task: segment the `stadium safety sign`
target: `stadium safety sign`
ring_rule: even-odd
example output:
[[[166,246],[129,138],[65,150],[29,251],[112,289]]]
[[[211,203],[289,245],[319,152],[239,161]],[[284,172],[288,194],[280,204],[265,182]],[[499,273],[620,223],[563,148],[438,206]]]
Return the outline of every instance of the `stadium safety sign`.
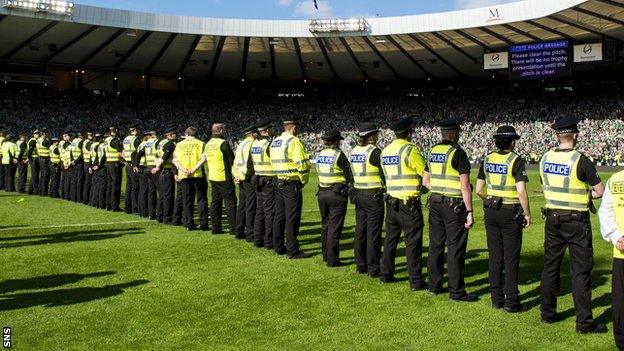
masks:
[[[484,69],[487,70],[501,69],[505,69],[509,67],[509,61],[507,52],[497,52],[493,53],[488,53],[484,54]]]
[[[574,63],[586,62],[603,61],[603,43],[591,43],[589,44],[576,45],[573,47],[574,57]]]

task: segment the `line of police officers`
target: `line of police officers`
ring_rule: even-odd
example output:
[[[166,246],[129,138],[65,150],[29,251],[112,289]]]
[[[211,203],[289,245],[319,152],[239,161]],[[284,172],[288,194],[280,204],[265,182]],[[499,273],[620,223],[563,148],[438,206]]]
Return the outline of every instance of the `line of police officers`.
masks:
[[[308,182],[311,165],[305,147],[299,138],[300,120],[294,118],[283,121],[284,131],[279,137],[274,134],[273,121],[267,120],[244,130],[245,137],[234,152],[226,140],[225,124],[214,124],[209,142],[197,140],[197,128],[189,127],[179,143],[175,129],[167,129],[159,140],[156,131],[148,131],[140,139],[138,127],[133,127],[122,143],[113,127],[104,134],[73,135],[65,133],[62,142],[36,130],[29,142],[23,134],[15,144],[10,136],[2,136],[3,187],[12,192],[16,166],[19,174],[18,191],[25,191],[25,166],[30,163],[32,174],[29,193],[47,195],[47,181],[51,178],[50,195],[118,212],[122,167],[125,160],[126,178],[125,210],[165,223],[182,224],[189,230],[208,230],[207,188],[210,181],[212,198],[210,214],[213,234],[222,234],[221,211],[225,200],[231,234],[290,258],[306,258],[310,255],[300,250],[298,239],[302,208],[302,189]],[[478,296],[465,291],[464,275],[468,234],[474,223],[470,163],[459,143],[462,119],[450,119],[439,122],[443,140],[432,147],[427,160],[412,142],[413,119],[405,118],[392,126],[396,139],[381,151],[377,146],[379,129],[369,122],[359,127],[357,143],[349,158],[340,150],[341,134],[331,130],[322,137],[325,147],[314,160],[320,182],[317,194],[322,228],[322,257],[329,267],[341,266],[339,244],[349,199],[355,204],[356,224],[354,244],[356,271],[387,283],[394,281],[397,246],[403,232],[410,286],[413,291],[428,290],[431,295],[443,294],[444,254],[446,249],[449,297],[453,301],[477,302]],[[593,252],[589,214],[593,209],[592,200],[602,197],[605,189],[591,160],[576,150],[579,118],[561,118],[553,126],[560,146],[542,156],[540,170],[545,199],[545,251],[541,290],[541,313],[543,323],[558,321],[556,298],[560,288],[560,270],[565,250],[570,249],[570,267],[576,316],[576,330],[580,333],[604,333],[606,326],[594,323],[590,304]],[[515,143],[520,137],[512,126],[501,126],[494,137],[497,149],[485,158],[479,169],[476,193],[483,199],[489,256],[489,277],[492,307],[513,313],[525,311],[518,297],[518,273],[523,229],[531,224],[531,214],[526,187],[528,180],[523,160],[514,152]],[[624,305],[620,301],[624,293],[624,175],[621,171],[608,183],[609,202],[602,202],[601,215],[603,236],[614,243],[614,324],[618,346],[624,345]],[[424,220],[421,197],[431,191],[425,204],[429,209],[428,283],[423,277],[422,266]],[[195,202],[199,208],[199,228],[194,225]],[[385,217],[386,235],[382,253],[382,228]],[[239,205],[236,209],[235,185],[239,186]]]

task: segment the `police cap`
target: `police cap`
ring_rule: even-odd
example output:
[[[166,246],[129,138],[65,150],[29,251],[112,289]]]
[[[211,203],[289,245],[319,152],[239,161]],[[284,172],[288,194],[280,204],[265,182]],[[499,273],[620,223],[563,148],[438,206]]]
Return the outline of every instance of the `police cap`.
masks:
[[[579,122],[580,124],[581,119],[579,116],[568,115],[559,119],[551,126],[557,134],[577,133],[579,132],[578,127]]]
[[[359,137],[365,137],[372,134],[379,133],[379,129],[377,127],[375,123],[363,123],[359,128],[357,133]]]
[[[163,131],[164,134],[177,133],[177,127],[169,126],[171,127],[164,128]]]
[[[253,124],[243,129],[242,132],[244,134],[252,133],[253,132],[257,132],[257,128],[258,129],[256,124]]]
[[[52,142],[61,140],[56,136],[55,136],[50,139]]]
[[[39,129],[35,129],[33,132],[33,134],[40,134],[40,133]]]
[[[336,141],[344,139],[343,138],[338,130],[329,130],[328,132],[327,130],[321,138],[323,141],[327,141],[329,142]]]
[[[520,135],[518,135],[514,127],[509,125],[503,125],[498,128],[495,135],[494,134],[494,138],[499,139],[509,139],[516,140],[520,139]]]
[[[139,130],[140,128],[140,124],[136,123],[138,124],[134,124],[129,127],[129,130]]]
[[[454,118],[449,118],[441,121],[436,125],[442,130],[458,130],[464,121],[461,117],[452,117]]]
[[[410,117],[404,117],[394,124],[391,128],[395,133],[402,133],[406,132],[412,128],[413,123],[413,119]]]
[[[268,118],[259,122],[256,126],[259,131],[265,130],[269,129],[273,127],[273,120],[269,118]]]
[[[98,138],[102,137],[102,133],[97,133],[97,131],[94,135],[94,137]]]
[[[301,118],[299,117],[292,117],[284,119],[283,124],[300,124],[301,122]]]

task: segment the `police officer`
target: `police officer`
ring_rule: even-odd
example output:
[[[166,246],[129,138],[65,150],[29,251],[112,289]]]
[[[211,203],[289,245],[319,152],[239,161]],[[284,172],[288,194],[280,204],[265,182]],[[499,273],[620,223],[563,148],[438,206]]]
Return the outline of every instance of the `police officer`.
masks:
[[[99,196],[99,192],[101,191],[100,184],[100,180],[98,175],[98,171],[100,164],[98,150],[101,144],[102,134],[100,133],[94,133],[93,137],[93,141],[91,145],[89,150],[91,162],[88,170],[91,175],[91,188],[89,192],[89,205],[93,207],[97,207]]]
[[[119,131],[114,127],[109,127],[110,136],[106,138],[104,142],[106,145],[105,152],[107,176],[107,180],[106,184],[107,188],[107,202],[106,206],[107,210],[115,212],[120,212],[120,202],[121,184],[123,168],[121,153],[123,149],[123,144],[117,135]]]
[[[367,274],[371,277],[378,277],[380,273],[381,247],[383,221],[384,217],[384,204],[383,200],[385,180],[381,167],[381,151],[377,146],[379,130],[374,123],[366,123],[359,127],[357,144],[351,151],[350,161],[354,180],[354,190],[353,199],[355,204],[356,220],[354,243],[354,252],[356,271],[361,274]]]
[[[159,221],[166,224],[171,224],[172,220],[175,200],[175,180],[172,172],[173,160],[173,155],[175,148],[175,144],[177,140],[177,133],[176,128],[170,127],[164,131],[165,138],[158,143],[156,155],[156,166],[151,172],[158,177],[159,193],[160,195],[158,199],[160,203],[158,207],[161,209],[162,216]]]
[[[422,274],[422,246],[424,225],[420,197],[423,191],[422,178],[425,167],[425,161],[419,150],[411,141],[413,120],[408,117],[400,120],[392,126],[396,139],[381,151],[381,166],[387,183],[386,210],[386,238],[384,244],[380,281],[386,283],[394,281],[395,261],[397,247],[402,230],[405,234],[407,265],[409,276],[410,288],[415,291],[426,289],[426,285]]]
[[[2,156],[1,161],[5,174],[5,190],[8,192],[15,192],[15,174],[17,165],[16,152],[16,147],[11,134],[6,134],[6,135],[1,147],[1,152]]]
[[[453,118],[442,121],[437,125],[441,128],[442,141],[434,146],[430,151],[428,163],[423,179],[423,184],[433,192],[429,198],[429,252],[428,259],[429,291],[433,296],[442,293],[442,281],[444,269],[444,254],[445,244],[448,243],[448,284],[451,301],[478,301],[478,295],[467,293],[465,289],[464,276],[465,258],[468,235],[468,231],[473,225],[472,191],[470,181],[470,175],[471,165],[465,152],[458,144],[462,119],[458,118]]]
[[[148,203],[149,181],[146,173],[147,163],[145,155],[145,148],[151,133],[149,132],[144,132],[142,140],[138,147],[133,160],[133,171],[135,174],[139,185],[139,189],[137,199],[138,214],[142,217],[149,218]]]
[[[484,201],[485,223],[489,255],[489,277],[492,306],[497,309],[503,308],[510,313],[525,311],[519,300],[518,281],[519,263],[522,239],[522,229],[529,226],[531,222],[531,215],[526,187],[528,180],[524,162],[517,154],[513,152],[516,142],[520,137],[512,126],[502,126],[497,129],[494,137],[497,150],[486,156],[480,168],[477,183],[477,193]]]
[[[0,190],[4,190],[5,188],[5,178],[6,178],[4,166],[3,166],[1,161],[2,155],[2,146],[6,138],[5,133],[1,132],[0,133]]]
[[[283,122],[284,132],[273,140],[270,149],[270,157],[273,170],[277,177],[277,181],[275,205],[275,217],[273,230],[274,240],[274,250],[279,255],[288,254],[288,258],[295,259],[307,258],[311,256],[300,250],[298,238],[301,220],[303,198],[302,193],[303,188],[309,181],[310,164],[309,157],[301,140],[297,137],[301,122],[299,118],[290,118]]]
[[[59,138],[54,137],[50,139],[52,144],[49,149],[50,159],[50,166],[49,164],[50,172],[50,189],[49,193],[52,198],[60,198],[59,190],[61,174],[61,160],[59,142]]]
[[[158,199],[158,175],[151,171],[156,167],[157,149],[159,141],[156,130],[152,129],[141,153],[137,154],[138,158],[145,156],[145,167],[144,172],[147,178],[147,204],[149,219],[156,220],[162,217],[162,209],[159,208]]]
[[[232,175],[232,168],[235,157],[230,145],[225,139],[226,129],[225,124],[217,123],[212,126],[212,136],[205,146],[205,150],[206,162],[208,170],[208,177],[211,187],[211,222],[213,234],[220,234],[224,233],[221,222],[223,202],[225,201],[228,222],[231,234],[235,234],[236,218],[236,196],[235,187]]]
[[[30,165],[30,170],[31,176],[28,191],[29,195],[35,194],[39,195],[39,180],[40,170],[39,168],[37,142],[41,135],[40,131],[38,129],[34,131],[32,136],[29,140],[27,146],[27,158]]]
[[[270,250],[273,250],[273,225],[275,214],[275,185],[276,179],[271,165],[270,154],[270,148],[271,140],[274,135],[272,119],[265,119],[257,124],[259,136],[253,141],[251,147],[251,157],[256,178],[256,207],[254,223],[254,245],[257,247],[263,247]]]
[[[49,180],[50,177],[49,172],[49,167],[50,163],[49,150],[51,143],[49,139],[49,135],[47,130],[41,130],[41,136],[37,139],[36,143],[38,158],[40,175],[39,176],[39,183],[38,187],[40,196],[48,196]]]
[[[18,162],[17,165],[17,189],[19,193],[26,193],[26,186],[28,171],[28,167],[26,155],[27,141],[27,135],[24,133],[20,133],[19,139],[16,143],[16,158]]]
[[[344,221],[347,209],[349,188],[353,185],[353,177],[348,159],[339,147],[342,137],[338,130],[330,130],[321,137],[326,146],[316,157],[316,166],[319,180],[318,203],[321,216],[322,232],[321,236],[322,244],[323,261],[330,267],[336,267],[344,265],[340,259],[340,250],[339,243],[344,225]]]
[[[612,298],[612,311],[613,331],[616,345],[619,350],[624,350],[624,171],[620,171],[612,176],[607,182],[598,216],[599,215],[602,237],[613,244],[612,282],[611,300]]]
[[[541,316],[544,323],[552,323],[560,319],[556,312],[557,304],[557,296],[560,286],[560,268],[567,247],[570,251],[570,268],[576,317],[576,332],[581,333],[604,333],[608,331],[605,325],[594,323],[591,307],[591,272],[594,264],[590,216],[589,211],[593,207],[591,199],[601,198],[605,190],[595,167],[588,158],[576,149],[579,131],[577,126],[581,119],[572,115],[557,120],[552,127],[555,131],[559,146],[543,154],[540,164],[540,173],[547,206],[543,212],[546,218],[545,222],[544,265],[541,284]]]
[[[70,197],[72,202],[82,203],[83,189],[85,181],[83,148],[84,140],[81,133],[76,133],[71,145],[70,158],[71,160],[70,167],[72,175],[72,183],[70,187]]]
[[[86,132],[87,137],[83,142],[83,146],[82,151],[84,163],[83,169],[84,179],[85,179],[84,184],[82,191],[82,203],[88,206],[90,199],[90,193],[91,193],[93,177],[90,171],[91,165],[91,148],[94,142],[94,137],[92,132]]]
[[[259,134],[256,125],[252,125],[243,130],[245,137],[236,147],[233,171],[234,181],[239,187],[239,199],[236,217],[236,223],[235,234],[237,239],[244,239],[248,242],[254,242],[254,222],[256,207],[256,179],[250,152],[252,144]]]
[[[201,140],[197,139],[197,129],[193,127],[188,127],[185,132],[185,139],[176,145],[173,162],[178,170],[178,177],[182,191],[184,206],[184,211],[183,218],[185,227],[189,231],[195,230],[194,218],[195,200],[197,197],[201,230],[208,230],[207,185],[202,167],[206,161],[206,157],[204,153],[204,144]]]
[[[133,160],[136,155],[136,151],[141,142],[138,125],[135,125],[129,128],[129,135],[124,138],[123,143],[123,150],[122,154],[123,158],[126,163],[125,168],[126,181],[125,198],[125,211],[127,214],[138,213],[138,196],[139,190],[138,177],[133,168]]]
[[[61,189],[62,195],[61,195],[64,200],[70,200],[70,192],[71,186],[73,179],[70,167],[71,165],[71,132],[65,132],[62,136],[63,140],[59,144],[60,148],[59,150],[62,164],[61,183]]]
[[[103,136],[104,139],[100,141],[97,150],[98,165],[95,170],[97,175],[99,188],[96,192],[97,196],[96,200],[97,208],[102,209],[107,209],[109,202],[109,178],[107,161],[108,151],[108,144],[105,140],[110,137],[110,131],[106,131]]]

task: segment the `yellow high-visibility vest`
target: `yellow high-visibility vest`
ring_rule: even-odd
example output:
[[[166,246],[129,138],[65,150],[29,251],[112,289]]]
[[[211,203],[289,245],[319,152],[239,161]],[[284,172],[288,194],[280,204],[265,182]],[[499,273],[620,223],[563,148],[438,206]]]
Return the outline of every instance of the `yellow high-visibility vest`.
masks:
[[[16,147],[14,142],[4,140],[0,148],[2,152],[2,160],[1,160],[3,165],[10,165],[15,157],[16,151]]]
[[[30,138],[28,143],[27,146],[27,153],[31,152],[30,151],[32,142],[34,142],[35,145],[33,150],[31,156],[33,159],[38,157],[37,148],[38,139],[36,139],[33,137],[34,138]]]
[[[221,182],[226,180],[224,156],[220,148],[223,143],[226,142],[224,139],[213,137],[206,143],[204,152],[206,156],[206,162],[208,170],[208,180],[213,181]]]
[[[18,140],[16,143],[16,156],[18,159],[18,161],[22,161],[24,159],[25,155],[23,153],[20,158],[20,152],[22,144],[24,144],[24,141],[22,140]]]
[[[455,146],[448,144],[438,144],[431,149],[428,161],[431,187],[431,192],[443,195],[449,197],[462,198],[460,176],[459,172],[452,167],[452,159],[457,149]]]
[[[145,167],[147,167],[147,159],[145,155],[145,152],[143,152],[143,156],[138,160],[138,165]],[[137,153],[142,152],[140,151],[145,151],[145,148],[147,144],[147,140],[143,140],[139,145],[137,149]]]
[[[83,154],[83,152],[82,148],[80,144],[83,140],[82,138],[78,137],[77,137],[72,141],[71,146],[71,160],[75,160]]]
[[[115,138],[111,136],[109,136],[104,140],[105,148],[106,162],[108,163],[112,163],[119,162],[120,159],[118,150],[112,147],[111,143]]]
[[[612,176],[607,182],[606,187],[611,191],[612,204],[615,217],[616,224],[619,232],[624,234],[624,171],[620,171]],[[620,251],[614,246],[613,252],[615,257],[613,258],[624,259],[624,252]]]
[[[511,151],[507,154],[501,154],[497,152],[493,152],[484,158],[484,172],[486,177],[487,195],[490,196],[501,197],[504,204],[519,204],[519,197],[516,186],[516,181],[512,174],[513,167],[519,156]]]
[[[66,167],[71,163],[70,152],[70,148],[71,142],[63,140],[64,141],[61,141],[59,145],[60,147],[59,151],[61,160],[65,166]]]
[[[41,136],[36,141],[36,143],[37,155],[43,157],[49,157],[49,147],[44,146],[43,143],[46,139],[45,137]]]
[[[257,139],[253,141],[250,151],[255,173],[259,176],[266,176],[270,177],[275,176],[271,163],[271,159],[269,155],[267,155],[267,150],[270,146],[271,142],[267,139]]]
[[[93,142],[92,140],[86,139],[85,139],[83,143],[82,151],[83,157],[85,163],[91,163],[91,160],[90,147]]]
[[[168,144],[173,142],[167,139],[162,139],[158,144],[157,149],[156,156],[161,159],[164,155],[164,147]],[[163,159],[163,162],[160,167],[164,169],[171,169],[172,167],[172,163],[173,155],[172,155],[166,160]]]
[[[127,162],[131,162],[131,158],[132,154],[136,151],[135,145],[135,141],[137,137],[138,136],[128,135],[123,141],[123,146],[124,154],[123,152],[124,160]]]
[[[50,154],[50,162],[53,164],[58,165],[61,161],[59,146],[58,144],[54,144],[49,147]],[[56,152],[58,149],[59,153],[57,154]]]
[[[91,162],[94,164],[99,164],[100,162],[99,157],[100,159],[100,155],[98,153],[99,148],[101,144],[99,141],[94,141],[90,146],[90,150],[89,150]]]
[[[307,184],[309,178],[310,164],[308,155],[303,144],[300,139],[287,132],[284,132],[272,141],[270,149],[270,155],[272,168],[278,179],[296,181],[301,181],[302,184]]]
[[[247,178],[249,171],[247,166],[248,164],[251,149],[254,138],[250,137],[246,137],[237,147],[235,153],[234,167],[232,169],[232,175],[236,178],[243,180]]]
[[[346,183],[343,170],[337,164],[341,151],[341,150],[333,148],[325,148],[316,156],[316,165],[320,187],[330,187],[335,184],[342,183]]]
[[[381,151],[381,166],[385,176],[386,180],[387,193],[392,197],[403,200],[407,200],[411,198],[420,196],[422,192],[422,175],[424,171],[425,162],[417,147],[409,141],[402,139],[396,139]],[[416,163],[416,167],[411,165]]]
[[[145,152],[146,164],[149,167],[155,167],[156,163],[157,153],[157,143],[160,141],[156,138],[152,138],[148,139],[144,147]]]
[[[0,137],[0,156],[2,156],[2,146],[5,140],[5,137]]]
[[[578,179],[577,174],[577,170],[580,158],[582,154],[576,150],[564,151],[556,151],[552,150],[544,154],[540,162],[540,172],[544,193],[546,200],[546,208],[551,209],[555,209],[585,211],[589,211],[590,193],[590,188],[588,184]]]
[[[357,189],[373,189],[382,188],[383,184],[381,176],[381,170],[370,163],[370,158],[373,151],[377,150],[377,147],[373,145],[368,145],[364,146],[356,146],[351,150],[350,161],[354,179],[354,187]]]
[[[204,148],[204,143],[200,140],[193,137],[186,137],[184,140],[177,144],[174,153],[174,157],[181,166],[186,169],[192,169],[201,159]],[[192,174],[187,177],[180,169],[178,175],[179,179],[192,178],[202,178],[202,170],[201,167]]]

